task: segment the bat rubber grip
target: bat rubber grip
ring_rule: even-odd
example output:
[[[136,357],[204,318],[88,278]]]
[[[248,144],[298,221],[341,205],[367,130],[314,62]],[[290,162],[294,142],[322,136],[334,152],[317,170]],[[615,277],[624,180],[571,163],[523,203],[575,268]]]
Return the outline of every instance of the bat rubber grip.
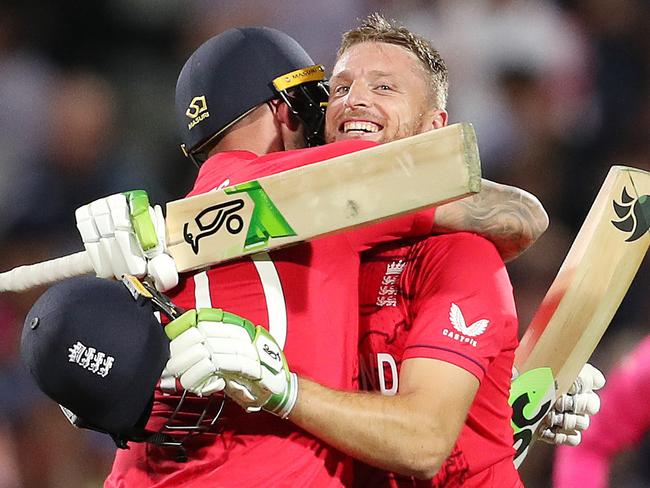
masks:
[[[9,271],[0,274],[0,292],[9,291],[20,292],[41,285],[45,285],[68,278],[95,272],[94,271],[91,261],[85,250],[77,253],[36,264],[20,266]]]

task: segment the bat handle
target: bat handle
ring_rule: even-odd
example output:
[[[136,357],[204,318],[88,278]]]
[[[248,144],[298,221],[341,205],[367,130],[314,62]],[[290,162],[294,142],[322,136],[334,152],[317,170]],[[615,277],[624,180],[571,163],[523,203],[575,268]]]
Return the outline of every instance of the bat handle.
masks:
[[[0,292],[9,291],[20,292],[41,285],[45,285],[68,278],[94,272],[90,259],[85,250],[77,253],[51,260],[31,265],[20,266],[9,271],[0,273]]]

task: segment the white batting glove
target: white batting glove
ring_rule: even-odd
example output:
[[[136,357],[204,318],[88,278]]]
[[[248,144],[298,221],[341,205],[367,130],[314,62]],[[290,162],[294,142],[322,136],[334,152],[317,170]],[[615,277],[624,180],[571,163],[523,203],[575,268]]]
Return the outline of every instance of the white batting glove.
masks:
[[[198,395],[209,395],[222,390],[248,412],[254,412],[263,409],[284,418],[288,416],[296,401],[297,395],[297,376],[290,372],[282,350],[266,329],[254,325],[248,320],[220,309],[200,309],[187,312],[166,326],[165,330],[170,340],[170,358],[165,368],[166,374],[179,378],[182,387]]]
[[[587,362],[582,369],[578,377],[572,385],[567,394],[560,396],[556,401],[553,407],[541,424],[540,439],[550,444],[576,446],[581,442],[582,434],[589,426],[591,415],[595,415],[600,410],[600,398],[595,391],[603,387],[605,383],[604,374]]]
[[[136,190],[99,199],[76,210],[75,215],[78,229],[97,276],[103,278],[120,278],[125,274],[130,274],[140,278],[151,275],[157,289],[162,292],[169,290],[178,284],[178,274],[174,261],[166,251],[165,224],[161,206],[151,208],[146,191]]]

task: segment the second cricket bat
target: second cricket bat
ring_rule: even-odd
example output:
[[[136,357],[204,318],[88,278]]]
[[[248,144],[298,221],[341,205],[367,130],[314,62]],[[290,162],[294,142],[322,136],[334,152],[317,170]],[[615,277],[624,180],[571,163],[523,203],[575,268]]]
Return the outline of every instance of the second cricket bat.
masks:
[[[519,373],[529,373],[531,379],[536,385],[522,388],[517,393],[514,382],[511,398],[517,455],[523,457],[528,446],[534,439],[535,430],[556,397],[567,392],[600,341],[632,282],[650,246],[650,173],[630,167],[612,166],[556,277],[528,327],[515,354],[515,366]],[[548,384],[552,387],[555,381],[555,391],[549,396],[543,391]]]
[[[173,256],[179,272],[186,272],[253,253],[275,249],[367,223],[453,201],[479,191],[481,175],[476,136],[471,124],[463,123],[446,127],[233,186],[168,203],[165,214],[168,252]],[[88,256],[84,251],[73,255],[0,273],[0,291],[19,291],[80,274],[91,273],[93,269]]]

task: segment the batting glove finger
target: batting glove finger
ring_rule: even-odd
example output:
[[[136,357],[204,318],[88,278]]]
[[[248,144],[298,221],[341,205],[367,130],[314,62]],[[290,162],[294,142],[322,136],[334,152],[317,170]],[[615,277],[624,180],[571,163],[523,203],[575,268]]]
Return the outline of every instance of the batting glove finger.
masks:
[[[557,399],[554,405],[554,410],[561,412],[569,412],[577,414],[595,415],[600,409],[601,402],[598,394],[592,391],[593,392],[573,395],[563,395]]]
[[[605,378],[601,371],[590,364],[586,363],[581,370],[577,378],[571,386],[567,394],[576,394],[587,393],[602,388],[606,382]]]
[[[220,373],[224,375],[241,377],[252,380],[260,380],[262,376],[262,369],[258,361],[245,355],[223,354],[212,354],[211,359]]]
[[[250,387],[246,385],[244,381],[231,379],[226,382],[226,386],[224,390],[227,396],[230,398],[243,408],[246,412],[250,413],[259,412],[262,408],[262,406],[269,398],[260,398],[253,395],[250,390]]]
[[[204,340],[204,337],[198,329],[192,327],[177,336],[174,340],[170,341],[170,355],[175,356],[197,344],[202,344]]]
[[[178,284],[179,276],[174,259],[167,253],[166,240],[166,231],[165,222],[161,207],[158,205],[153,208],[149,207],[149,216],[153,224],[156,237],[156,243],[154,247],[144,252],[149,259],[147,263],[147,274],[153,278],[156,287],[159,291],[163,292],[173,288]]]
[[[170,353],[170,357],[166,365],[166,369],[173,375],[179,376],[185,373],[193,366],[201,361],[206,360],[211,363],[210,357],[210,353],[206,347],[202,344],[195,344],[182,351],[177,347],[175,347],[176,353]]]
[[[581,433],[579,432],[570,433],[564,432],[555,432],[550,429],[546,429],[541,432],[539,438],[540,440],[549,444],[556,445],[560,445],[577,446],[581,441]]]
[[[197,324],[197,329],[206,337],[210,339],[235,339],[250,342],[250,336],[246,329],[240,325],[236,324],[220,322],[219,326],[215,328],[215,322],[209,321],[204,321]]]
[[[183,388],[199,396],[208,396],[217,392],[222,391],[225,387],[225,380],[216,374],[216,370],[213,363],[209,359],[205,358],[188,369],[184,374],[180,376],[180,382]]]
[[[567,413],[563,413],[557,414],[552,411],[548,415],[548,422],[545,422],[545,425],[551,428],[558,427],[563,430],[571,431],[575,430],[580,431],[584,431],[589,427],[590,421],[590,417],[586,415],[578,415]]]
[[[224,379],[220,377],[216,376],[210,376],[204,383],[200,388],[200,392],[195,394],[202,396],[209,396],[213,394],[224,390],[226,383]]]

